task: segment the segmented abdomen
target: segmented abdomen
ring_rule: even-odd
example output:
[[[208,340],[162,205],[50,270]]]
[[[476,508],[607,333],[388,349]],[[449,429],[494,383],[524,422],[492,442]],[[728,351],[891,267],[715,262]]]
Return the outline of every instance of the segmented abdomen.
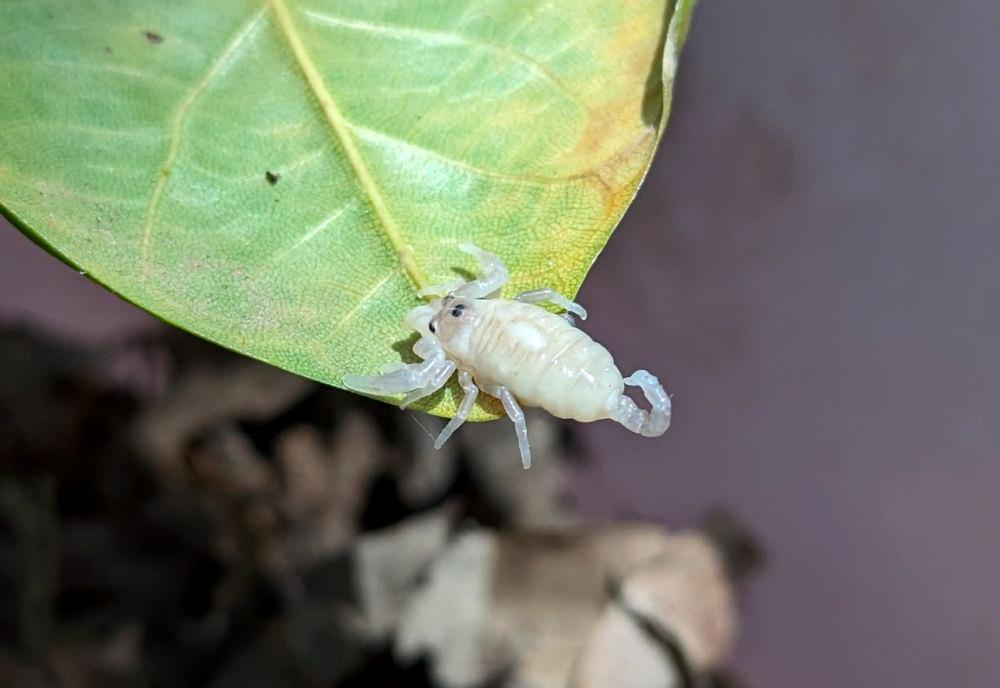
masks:
[[[472,335],[468,365],[473,371],[478,382],[487,389],[493,384],[506,386],[523,405],[541,407],[557,417],[589,421],[608,418],[624,388],[621,375],[607,350],[561,317],[536,306],[509,301],[493,301],[484,311],[484,319]]]

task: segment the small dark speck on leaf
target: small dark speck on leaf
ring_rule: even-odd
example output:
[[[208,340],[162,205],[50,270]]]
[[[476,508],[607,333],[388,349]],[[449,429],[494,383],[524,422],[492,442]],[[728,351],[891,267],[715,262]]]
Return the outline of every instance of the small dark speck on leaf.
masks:
[[[266,171],[265,176],[266,181],[272,186],[276,184],[280,179],[280,174],[275,172],[270,171]]]
[[[152,44],[158,44],[163,43],[164,39],[162,35],[156,32],[147,30],[144,34],[148,41]]]

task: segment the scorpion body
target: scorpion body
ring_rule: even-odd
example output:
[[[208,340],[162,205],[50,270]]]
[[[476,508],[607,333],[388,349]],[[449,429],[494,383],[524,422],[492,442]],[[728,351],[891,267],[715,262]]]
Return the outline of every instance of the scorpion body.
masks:
[[[421,335],[412,350],[424,360],[417,364],[399,365],[379,376],[347,376],[345,384],[356,391],[377,395],[405,394],[403,407],[440,389],[456,370],[465,395],[454,418],[446,425],[434,444],[439,448],[468,417],[480,390],[499,398],[515,426],[523,466],[530,467],[530,448],[521,405],[542,407],[557,417],[587,422],[609,418],[644,436],[659,436],[669,427],[672,403],[655,376],[641,369],[624,379],[608,351],[573,324],[571,313],[586,319],[585,309],[548,288],[521,293],[513,300],[491,298],[508,280],[508,271],[498,257],[469,244],[459,248],[478,258],[484,275],[473,281],[429,287],[420,294],[439,298],[409,311],[405,322]],[[640,386],[652,408],[642,410],[624,392],[625,385]],[[568,312],[558,316],[536,304],[549,301]]]

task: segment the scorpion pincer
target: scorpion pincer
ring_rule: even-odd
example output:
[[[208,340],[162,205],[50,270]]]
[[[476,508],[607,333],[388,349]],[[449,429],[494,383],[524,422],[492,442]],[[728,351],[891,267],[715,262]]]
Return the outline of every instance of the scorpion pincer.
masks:
[[[523,466],[530,467],[530,450],[522,405],[540,407],[557,417],[585,422],[611,418],[635,433],[650,437],[662,435],[671,423],[671,401],[656,377],[642,369],[623,379],[609,352],[573,324],[572,313],[586,320],[585,309],[551,289],[536,289],[522,293],[512,300],[495,297],[508,280],[509,272],[499,257],[468,243],[458,247],[478,259],[483,276],[471,281],[432,286],[419,291],[421,297],[438,297],[429,303],[411,309],[404,322],[421,336],[412,349],[423,362],[396,366],[379,376],[345,376],[346,387],[370,395],[386,396],[405,393],[401,408],[440,389],[456,371],[464,396],[455,415],[436,438],[435,447],[440,448],[470,414],[480,390],[498,398],[514,424]],[[624,392],[625,384],[641,388],[651,408],[642,410]],[[567,312],[559,316],[537,305],[548,302]]]

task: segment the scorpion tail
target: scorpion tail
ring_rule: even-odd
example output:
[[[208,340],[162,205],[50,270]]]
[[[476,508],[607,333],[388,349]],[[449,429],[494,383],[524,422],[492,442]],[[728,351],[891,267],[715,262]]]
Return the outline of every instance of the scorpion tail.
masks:
[[[647,437],[661,436],[668,428],[671,420],[671,400],[656,377],[644,370],[639,370],[623,380],[625,384],[640,387],[651,406],[649,411],[641,409],[628,397],[623,394],[620,398],[613,418],[631,431]]]

